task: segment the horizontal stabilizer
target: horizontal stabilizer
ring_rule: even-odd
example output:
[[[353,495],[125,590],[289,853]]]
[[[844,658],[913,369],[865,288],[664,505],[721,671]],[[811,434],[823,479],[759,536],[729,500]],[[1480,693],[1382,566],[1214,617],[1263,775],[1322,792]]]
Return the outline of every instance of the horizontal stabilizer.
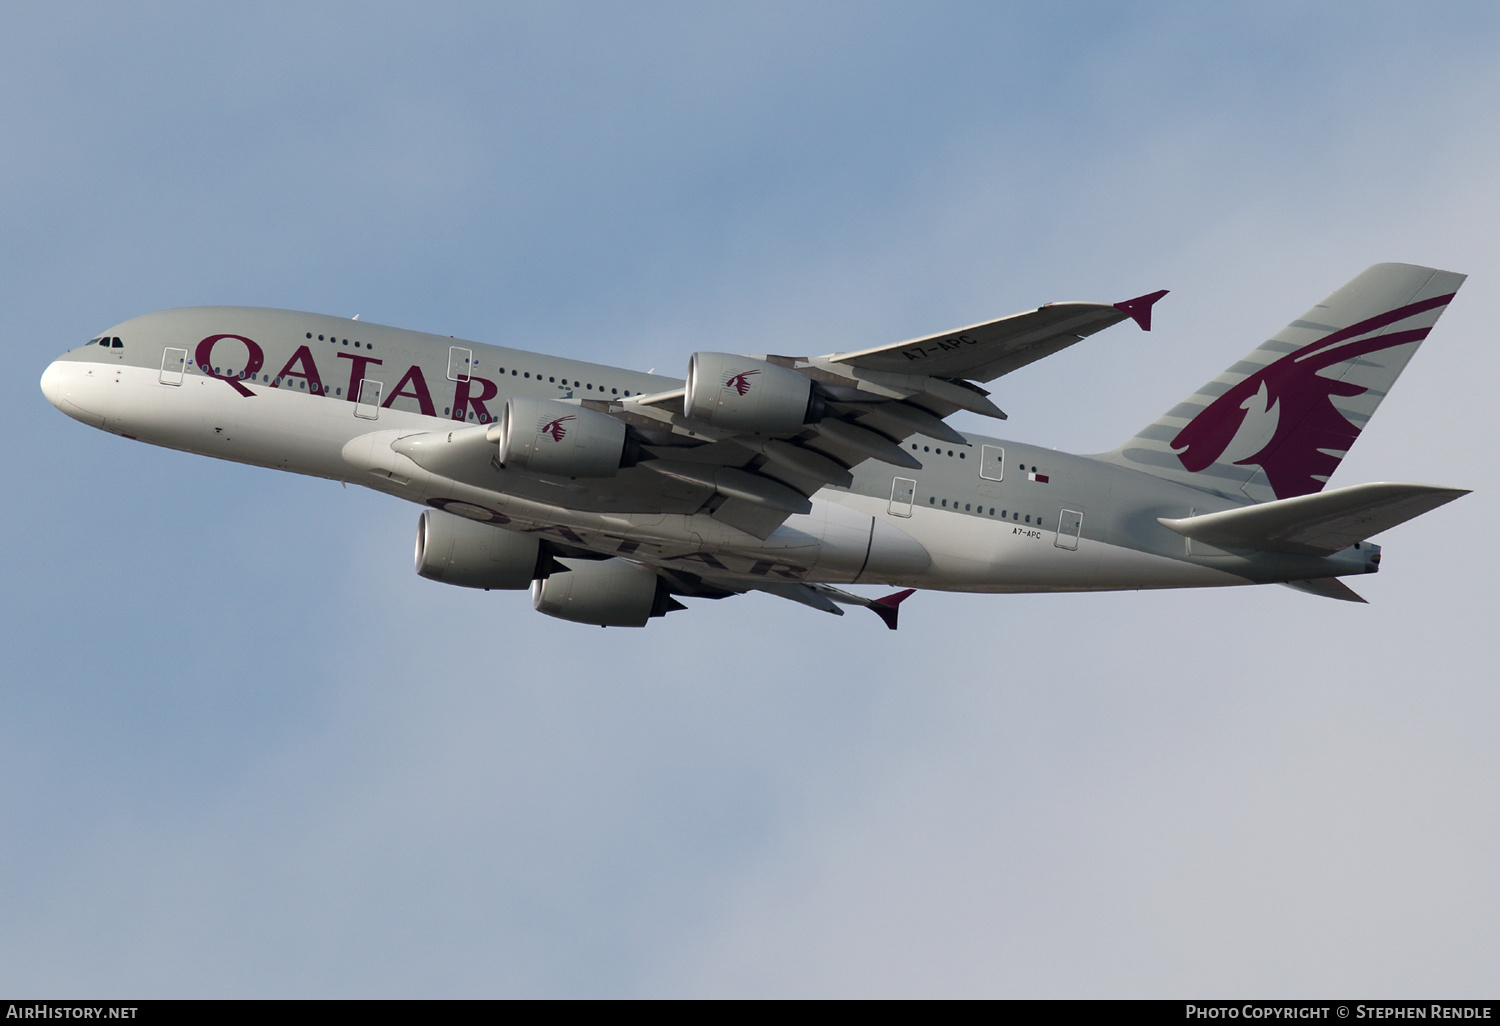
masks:
[[[1315,595],[1349,602],[1366,603],[1366,600],[1338,578],[1334,577],[1327,577],[1305,580],[1283,582],[1287,587]]]
[[[1468,490],[1402,483],[1369,483],[1182,519],[1158,518],[1159,522],[1180,535],[1215,546],[1320,556],[1327,556],[1468,494]]]

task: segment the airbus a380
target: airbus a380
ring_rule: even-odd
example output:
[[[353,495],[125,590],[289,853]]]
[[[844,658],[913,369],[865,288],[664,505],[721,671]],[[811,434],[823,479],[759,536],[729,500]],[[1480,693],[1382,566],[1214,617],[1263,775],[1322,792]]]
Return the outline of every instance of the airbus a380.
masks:
[[[530,590],[537,611],[583,624],[638,627],[683,605],[678,597],[724,598],[756,589],[836,614],[844,604],[870,607],[894,630],[899,603],[917,589],[994,593],[1121,590],[1279,583],[1331,598],[1362,601],[1340,578],[1376,572],[1381,550],[1367,538],[1467,493],[1459,489],[1386,482],[1325,490],[1326,482],[1465,279],[1461,274],[1405,264],[1375,264],[1113,451],[1085,457],[955,430],[944,419],[959,410],[1005,419],[982,386],[1128,318],[1147,331],[1159,292],[1118,303],[1063,302],[931,337],[827,356],[691,354],[684,380],[316,314],[240,307],[181,308],[129,319],[55,360],[41,378],[45,397],[73,419],[132,439],[239,462],[360,484],[420,504],[415,569],[425,578],[469,588]],[[904,589],[877,599],[843,590],[842,584],[881,584]]]

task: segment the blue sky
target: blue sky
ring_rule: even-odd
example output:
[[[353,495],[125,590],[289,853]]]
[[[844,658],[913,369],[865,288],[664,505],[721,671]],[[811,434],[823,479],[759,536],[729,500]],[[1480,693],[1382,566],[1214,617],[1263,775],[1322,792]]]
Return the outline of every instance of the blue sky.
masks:
[[[193,5],[13,4],[0,14],[0,350],[9,501],[0,512],[5,680],[0,699],[0,987],[12,993],[166,996],[855,995],[1493,995],[1500,961],[1493,546],[1496,237],[1500,18],[1488,5],[1191,4],[261,5],[236,14]],[[409,563],[417,511],[369,492],[158,450],[86,429],[48,407],[36,381],[52,356],[129,317],[162,307],[225,302],[304,309],[666,372],[697,349],[818,353],[900,339],[1064,299],[1113,300],[1169,287],[1149,336],[1120,327],[998,383],[1008,436],[1088,453],[1112,447],[1367,265],[1388,259],[1467,271],[1470,281],[1333,481],[1410,480],[1475,488],[1475,495],[1386,535],[1386,562],[1359,609],[1279,589],[1082,596],[916,596],[894,635],[865,615],[833,619],[765,596],[693,605],[644,631],[593,631],[535,615],[525,595],[471,594],[416,578]]]

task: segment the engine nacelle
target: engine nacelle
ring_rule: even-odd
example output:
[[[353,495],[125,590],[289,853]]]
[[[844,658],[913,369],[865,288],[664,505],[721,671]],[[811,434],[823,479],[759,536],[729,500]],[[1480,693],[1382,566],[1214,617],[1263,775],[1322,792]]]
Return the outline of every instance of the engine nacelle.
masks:
[[[762,361],[726,353],[698,352],[690,357],[686,383],[685,409],[688,416],[725,429],[764,435],[785,435],[798,433],[803,425],[821,418],[821,404],[810,379],[794,370]]]
[[[567,573],[554,573],[533,583],[532,592],[533,608],[547,615],[575,622],[601,626],[644,627],[649,619],[685,607],[670,597],[662,580],[650,569],[620,558],[613,558],[601,561],[561,558],[556,561],[567,567]]]
[[[421,514],[416,540],[415,567],[420,576],[447,584],[484,589],[524,589],[532,583],[542,556],[539,539],[534,535],[523,534],[435,509],[428,509]]]
[[[502,464],[532,472],[566,477],[601,478],[614,476],[625,462],[627,431],[625,424],[603,413],[555,400],[519,397],[508,400],[502,413],[499,442],[499,457]]]

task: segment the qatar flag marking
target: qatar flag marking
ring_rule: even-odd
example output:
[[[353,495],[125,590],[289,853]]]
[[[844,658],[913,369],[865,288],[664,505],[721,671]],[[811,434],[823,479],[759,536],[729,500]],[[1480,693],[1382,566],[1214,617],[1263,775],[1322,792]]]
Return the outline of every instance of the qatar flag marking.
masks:
[[[1039,473],[1034,470],[1028,472],[1028,481],[1040,483],[1049,483],[1050,479],[1048,475]]]

